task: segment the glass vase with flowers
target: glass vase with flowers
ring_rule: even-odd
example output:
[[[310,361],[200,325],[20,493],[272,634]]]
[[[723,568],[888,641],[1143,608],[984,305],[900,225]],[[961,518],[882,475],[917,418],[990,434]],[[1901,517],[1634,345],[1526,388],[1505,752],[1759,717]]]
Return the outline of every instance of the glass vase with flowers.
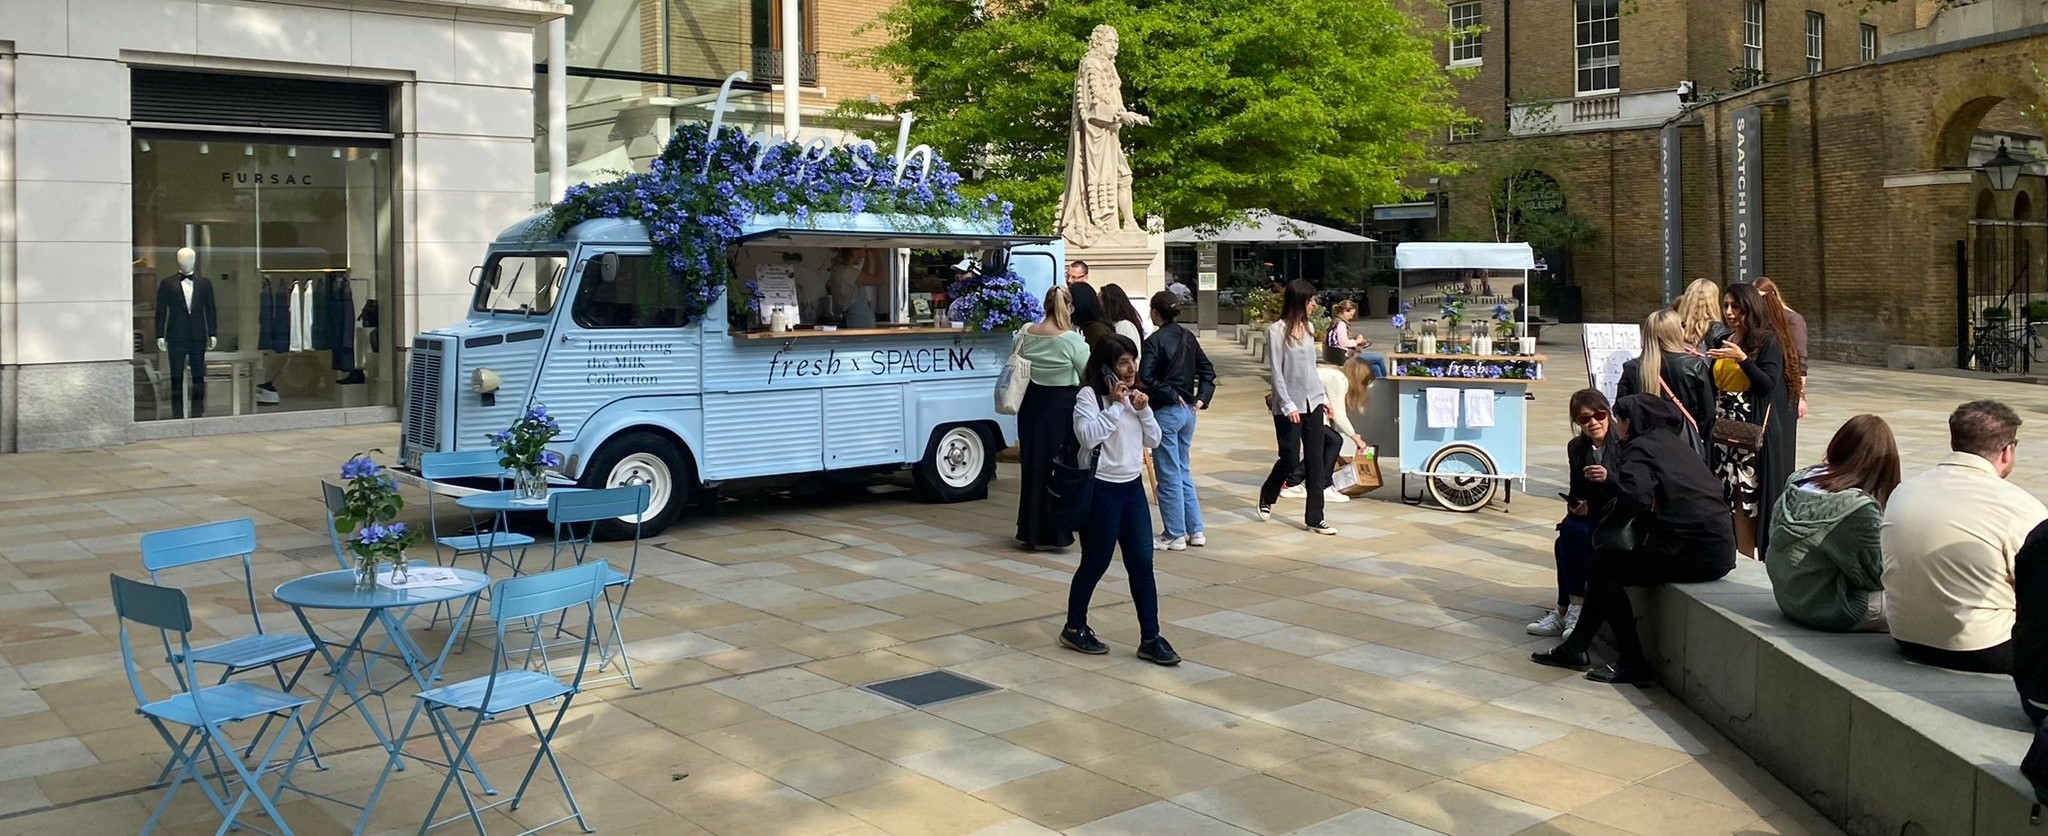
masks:
[[[518,499],[538,502],[546,499],[548,490],[547,471],[562,466],[563,460],[559,453],[546,449],[546,445],[561,432],[556,419],[549,415],[545,405],[537,404],[529,408],[510,428],[489,435],[501,457],[500,465],[513,473]]]

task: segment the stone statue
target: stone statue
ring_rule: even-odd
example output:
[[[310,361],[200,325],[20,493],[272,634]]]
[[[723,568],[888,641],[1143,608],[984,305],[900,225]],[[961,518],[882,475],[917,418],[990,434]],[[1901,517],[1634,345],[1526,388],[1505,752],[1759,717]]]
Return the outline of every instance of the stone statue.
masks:
[[[1118,52],[1119,36],[1113,26],[1099,25],[1091,33],[1089,49],[1077,68],[1065,192],[1061,199],[1055,228],[1072,247],[1092,247],[1103,235],[1142,229],[1135,218],[1132,202],[1132,174],[1120,142],[1120,131],[1124,126],[1149,124],[1149,118],[1126,109],[1121,94],[1121,80],[1114,62]]]

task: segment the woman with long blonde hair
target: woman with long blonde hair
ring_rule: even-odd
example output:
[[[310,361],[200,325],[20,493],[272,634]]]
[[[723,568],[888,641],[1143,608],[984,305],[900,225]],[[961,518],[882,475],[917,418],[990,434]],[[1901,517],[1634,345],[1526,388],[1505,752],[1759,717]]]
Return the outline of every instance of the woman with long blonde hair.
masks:
[[[1673,309],[1679,318],[1686,344],[1702,351],[1716,347],[1728,334],[1728,329],[1723,320],[1721,290],[1717,284],[1708,279],[1695,279],[1674,303]]]
[[[1642,327],[1644,347],[1639,357],[1624,364],[1622,377],[1617,386],[1617,399],[1633,394],[1645,394],[1676,401],[1703,439],[1711,437],[1711,428],[1717,406],[1711,368],[1704,357],[1686,341],[1684,329],[1678,314],[1668,310],[1657,310],[1646,319]]]
[[[1056,283],[1044,296],[1044,318],[1020,331],[1014,338],[1014,351],[1031,363],[1030,381],[1017,416],[1021,474],[1016,538],[1024,549],[1067,548],[1074,542],[1073,532],[1059,528],[1046,491],[1053,461],[1068,434],[1072,433],[1071,416],[1090,348],[1073,326],[1074,303],[1067,288]]]

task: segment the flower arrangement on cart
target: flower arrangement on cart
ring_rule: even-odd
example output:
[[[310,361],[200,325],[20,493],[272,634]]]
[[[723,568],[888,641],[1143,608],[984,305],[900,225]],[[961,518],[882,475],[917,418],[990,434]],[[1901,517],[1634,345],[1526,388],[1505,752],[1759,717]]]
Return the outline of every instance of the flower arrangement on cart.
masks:
[[[547,499],[548,489],[547,471],[561,468],[563,460],[559,453],[546,449],[546,445],[561,432],[559,422],[549,414],[545,405],[537,404],[528,409],[510,428],[488,435],[500,454],[500,466],[513,474],[518,499],[530,501],[541,501]]]
[[[912,155],[900,168],[898,158],[858,143],[821,156],[791,142],[765,146],[734,130],[713,133],[707,124],[681,124],[648,169],[607,183],[576,185],[548,210],[548,221],[536,231],[544,238],[556,238],[581,222],[595,218],[626,218],[644,222],[663,270],[681,291],[687,322],[705,317],[721,292],[728,292],[728,316],[746,318],[759,292],[735,275],[728,255],[752,217],[764,215],[786,215],[796,226],[815,226],[821,214],[869,215],[887,218],[900,228],[943,231],[955,223],[990,226],[1003,236],[1013,232],[1012,205],[988,194],[972,200],[958,191],[962,178],[937,156]],[[1022,284],[994,283],[960,320],[987,330],[1008,330],[1038,318],[1023,319]]]
[[[357,590],[369,590],[375,586],[380,565],[391,564],[393,584],[405,584],[409,569],[406,551],[419,541],[419,532],[396,519],[406,504],[395,480],[366,452],[351,457],[342,467],[341,476],[345,483],[343,508],[334,514],[335,530],[354,557]]]

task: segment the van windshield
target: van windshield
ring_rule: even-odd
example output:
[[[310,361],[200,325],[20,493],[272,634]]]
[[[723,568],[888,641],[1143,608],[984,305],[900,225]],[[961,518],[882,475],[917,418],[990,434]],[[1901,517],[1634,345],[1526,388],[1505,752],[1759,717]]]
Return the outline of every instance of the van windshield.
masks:
[[[492,256],[482,268],[473,305],[475,311],[527,314],[546,314],[552,310],[567,260],[566,252],[506,253]]]

